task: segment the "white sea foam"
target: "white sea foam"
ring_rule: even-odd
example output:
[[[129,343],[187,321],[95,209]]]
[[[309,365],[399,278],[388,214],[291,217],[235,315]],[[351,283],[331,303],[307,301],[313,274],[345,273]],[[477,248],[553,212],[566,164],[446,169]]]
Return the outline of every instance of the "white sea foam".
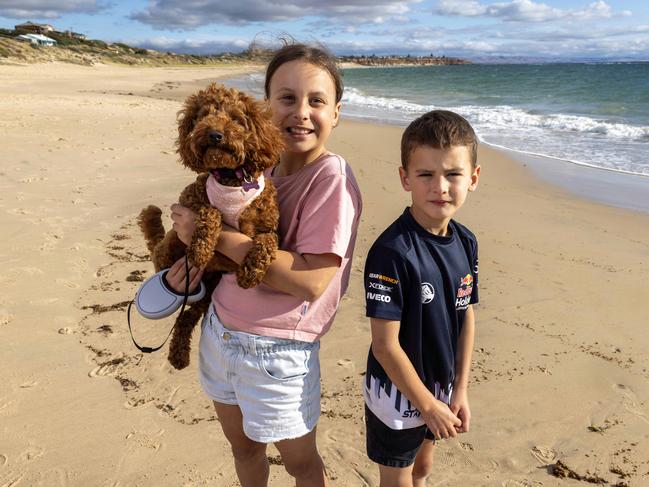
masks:
[[[343,98],[346,113],[366,119],[371,118],[404,125],[418,115],[434,109],[448,109],[461,114],[472,123],[481,140],[490,144],[519,152],[559,159],[575,164],[605,169],[628,174],[649,176],[649,162],[641,155],[649,152],[649,126],[638,126],[606,120],[600,120],[586,116],[557,113],[541,114],[506,105],[484,106],[469,105],[461,106],[441,106],[421,104],[398,98],[367,95],[357,89],[348,87]]]
[[[359,90],[348,87],[342,101],[361,107],[375,108],[393,111],[394,110],[404,111],[412,114],[423,113],[436,108],[448,108],[459,112],[474,123],[494,125],[505,128],[514,126],[519,130],[527,128],[537,128],[568,132],[579,132],[603,135],[614,138],[649,142],[649,126],[637,126],[594,119],[589,117],[561,114],[549,114],[545,115],[533,114],[517,108],[505,105],[497,106],[477,106],[443,107],[413,103],[402,99],[364,95]]]

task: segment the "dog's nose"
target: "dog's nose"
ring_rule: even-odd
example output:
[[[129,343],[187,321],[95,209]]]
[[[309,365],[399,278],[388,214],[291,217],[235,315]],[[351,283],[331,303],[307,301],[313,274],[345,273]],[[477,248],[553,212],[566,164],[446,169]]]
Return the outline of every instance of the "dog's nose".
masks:
[[[208,135],[210,143],[213,145],[217,145],[220,144],[224,137],[224,134],[220,132],[216,131],[210,131]]]

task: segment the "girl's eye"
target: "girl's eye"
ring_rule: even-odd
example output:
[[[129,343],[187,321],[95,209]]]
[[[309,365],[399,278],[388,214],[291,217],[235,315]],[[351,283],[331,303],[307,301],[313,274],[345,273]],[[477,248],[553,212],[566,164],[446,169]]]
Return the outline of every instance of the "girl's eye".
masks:
[[[325,102],[325,101],[319,98],[314,98],[316,99],[312,99],[311,103],[316,104],[324,104]]]
[[[462,173],[458,172],[452,172],[454,173],[449,173],[448,176],[451,177],[457,177],[462,175]]]

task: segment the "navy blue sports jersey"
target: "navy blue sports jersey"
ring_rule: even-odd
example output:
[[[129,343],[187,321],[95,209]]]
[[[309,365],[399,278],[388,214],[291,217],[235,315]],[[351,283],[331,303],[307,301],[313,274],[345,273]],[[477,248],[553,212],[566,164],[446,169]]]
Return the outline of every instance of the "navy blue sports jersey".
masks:
[[[455,358],[458,340],[468,305],[478,303],[478,248],[476,238],[467,228],[451,219],[448,226],[450,234],[444,237],[433,235],[419,225],[408,209],[382,233],[370,249],[366,261],[364,278],[366,301],[366,316],[400,322],[399,341],[422,381],[439,400],[449,403],[455,374]],[[368,357],[365,393],[366,402],[371,411],[392,429],[403,429],[423,425],[420,414],[391,382],[370,349]]]

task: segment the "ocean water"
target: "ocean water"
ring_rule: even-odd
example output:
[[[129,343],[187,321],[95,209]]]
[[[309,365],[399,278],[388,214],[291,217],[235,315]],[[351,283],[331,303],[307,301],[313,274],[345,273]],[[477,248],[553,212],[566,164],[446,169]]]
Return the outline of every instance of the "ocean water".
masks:
[[[482,64],[420,67],[356,68],[342,70],[345,89],[342,115],[362,120],[406,126],[414,117],[433,109],[448,109],[460,113],[473,125],[481,141],[519,155],[519,159],[527,160],[542,173],[544,161],[555,175],[562,165],[581,167],[584,172],[568,169],[569,178],[579,180],[579,174],[586,175],[586,171],[617,173],[611,176],[590,174],[587,178],[601,180],[603,188],[611,180],[616,186],[628,181],[633,190],[633,201],[644,198],[644,202],[620,205],[649,211],[649,63],[585,63],[581,64],[552,64],[500,65]],[[231,80],[235,86],[261,95],[263,75],[256,74]]]

